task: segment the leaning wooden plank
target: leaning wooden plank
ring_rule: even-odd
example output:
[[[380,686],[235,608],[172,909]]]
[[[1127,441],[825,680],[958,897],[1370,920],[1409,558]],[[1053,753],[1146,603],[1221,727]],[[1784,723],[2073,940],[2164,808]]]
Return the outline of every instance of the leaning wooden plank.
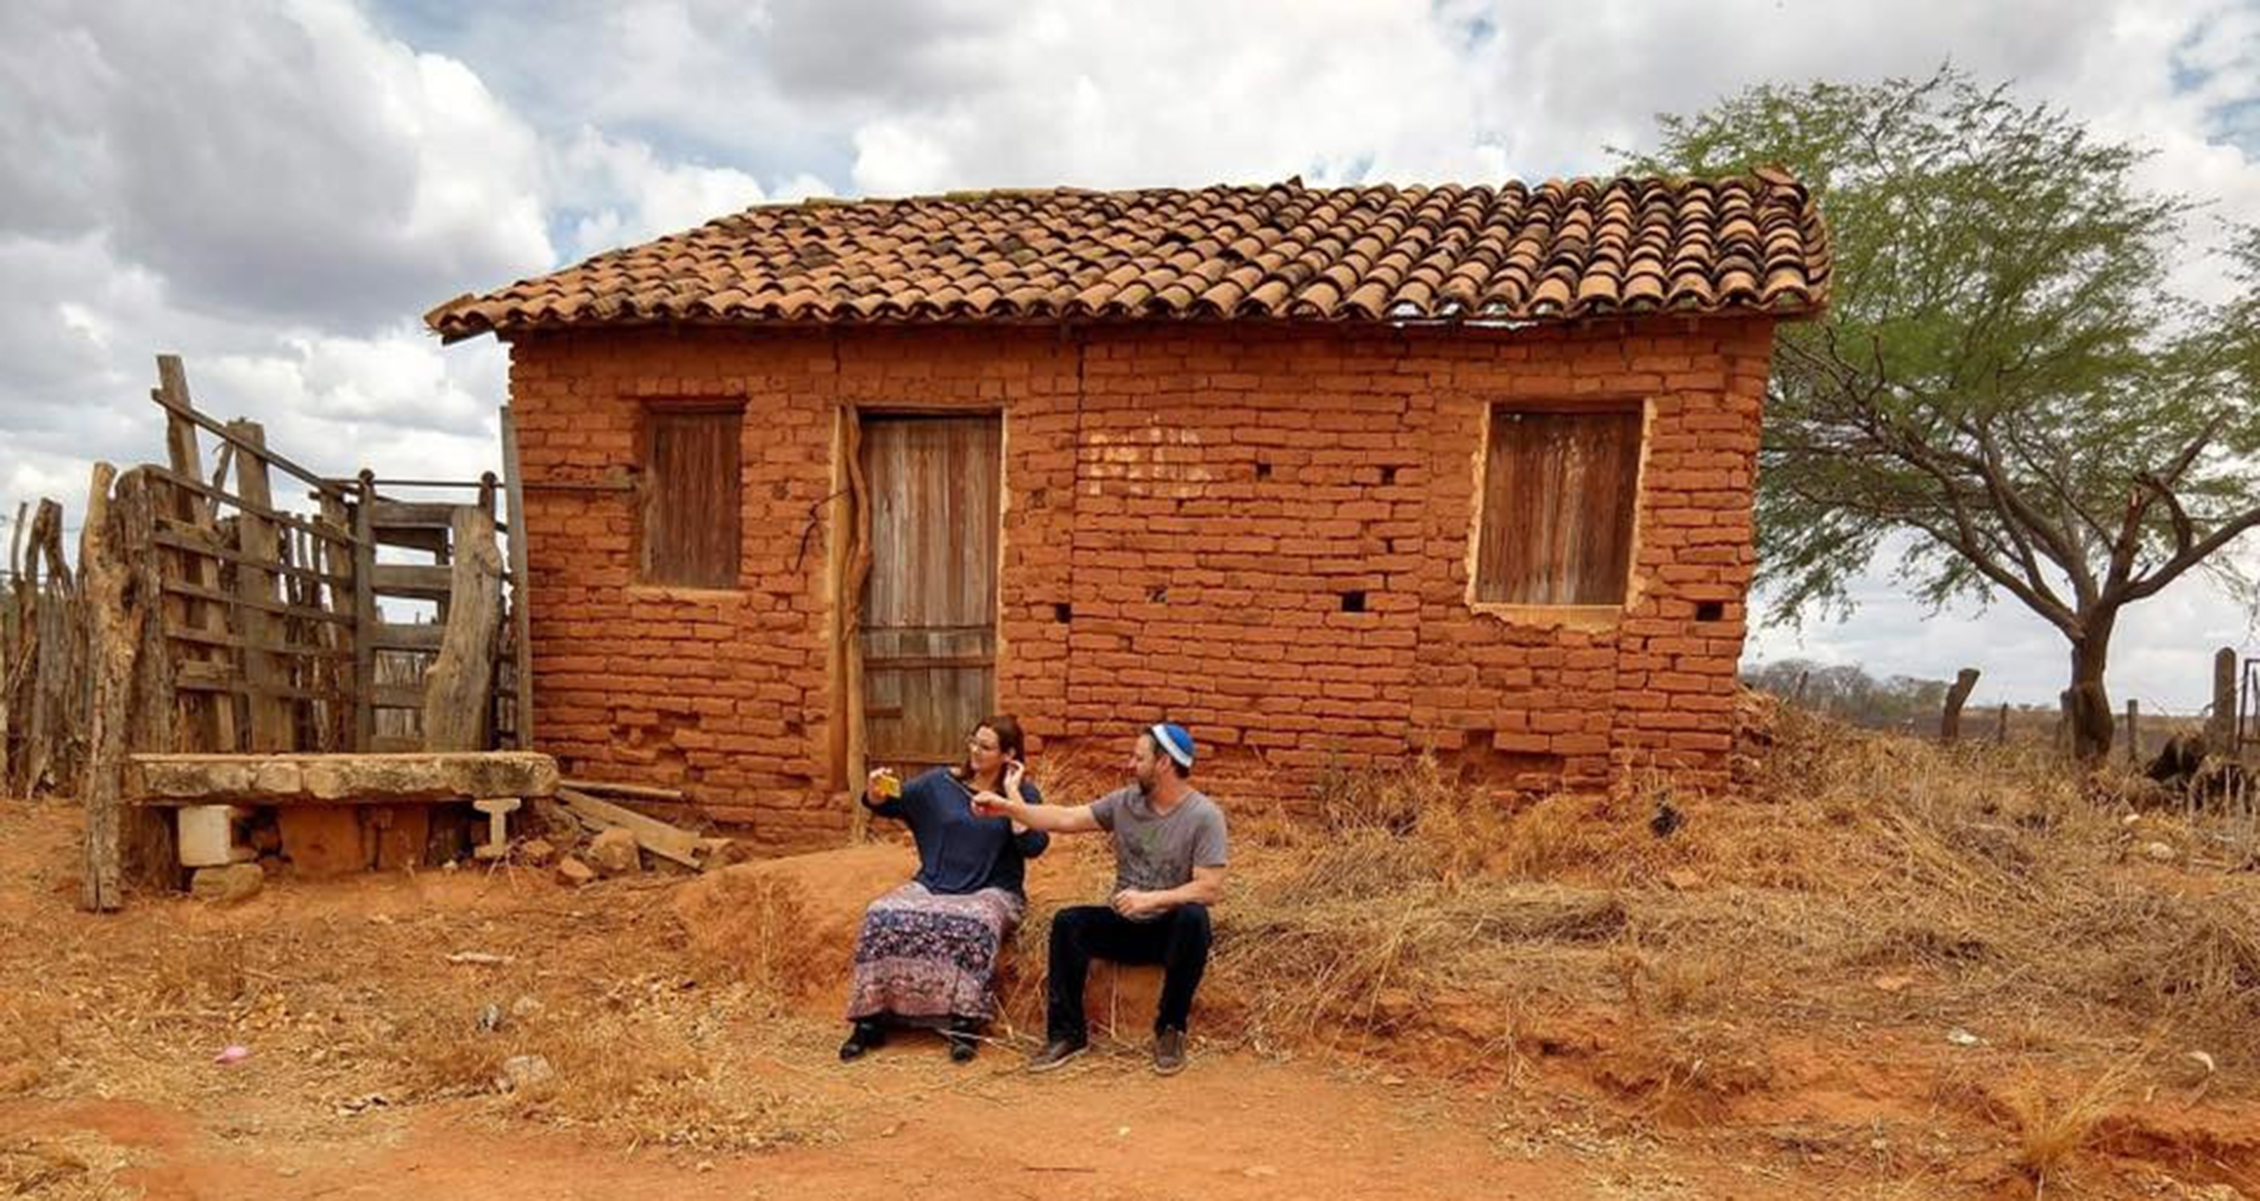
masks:
[[[529,599],[531,584],[522,470],[517,434],[510,405],[500,407],[500,426],[504,450],[505,484],[509,526],[508,538],[510,591],[509,606],[513,629],[515,707],[514,730],[517,745],[524,750],[534,748],[533,678]]]
[[[80,558],[92,620],[91,666],[94,686],[89,753],[81,793],[86,811],[81,906],[91,912],[115,911],[123,906],[121,831],[128,708],[138,637],[139,599],[128,602],[129,567],[119,556],[110,528],[110,491],[116,470],[104,461],[93,467],[89,501],[81,534]]]
[[[474,750],[484,747],[493,676],[493,649],[499,623],[502,562],[496,542],[492,515],[476,507],[462,506],[455,511],[452,530],[454,542],[445,633],[439,655],[426,674],[423,725],[426,748],[434,750]],[[385,568],[379,567],[380,586]]]
[[[194,409],[183,363],[179,355],[158,355],[157,364],[160,387],[153,395],[167,411],[167,471],[146,470],[155,478],[199,481],[203,478]],[[190,696],[183,705],[184,743],[198,749],[234,751],[238,748],[234,700],[230,697]],[[211,508],[195,490],[171,485],[155,492],[164,502],[161,515],[202,534],[215,543],[219,541]],[[167,579],[201,588],[219,597],[220,565],[215,560],[175,553],[163,569]],[[182,593],[163,601],[164,607],[186,624],[215,633],[226,633],[226,609]],[[232,664],[232,657],[223,650],[198,650],[190,661]]]
[[[660,787],[610,783],[579,778],[562,778],[559,786],[587,793],[599,793],[678,803],[687,800],[686,794],[678,790]]]
[[[577,816],[602,825],[627,829],[646,850],[684,865],[696,868],[701,867],[699,836],[680,828],[567,787],[559,787],[555,794],[566,809]]]
[[[265,647],[281,640],[282,623],[271,621],[265,605],[283,605],[270,567],[281,560],[278,526],[260,514],[273,509],[266,461],[256,452],[243,454],[236,473],[244,510],[238,519],[238,548],[247,559],[235,571],[236,596],[243,604],[236,621],[241,633],[241,671],[249,688],[250,750],[256,752],[294,751],[295,720],[291,702],[276,693],[286,680],[286,670]],[[253,421],[239,420],[228,423],[231,444],[264,450],[263,428]]]
[[[397,753],[393,754],[177,755],[135,755],[129,760],[127,794],[134,803],[155,805],[237,803],[257,805],[414,803],[495,797],[532,797],[553,795],[557,786],[556,764],[549,756],[523,752]]]

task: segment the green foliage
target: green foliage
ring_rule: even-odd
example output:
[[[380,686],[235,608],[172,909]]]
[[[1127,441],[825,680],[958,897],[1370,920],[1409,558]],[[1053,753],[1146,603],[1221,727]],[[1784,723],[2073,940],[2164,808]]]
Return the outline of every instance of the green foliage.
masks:
[[[1828,314],[1781,328],[1760,469],[1760,580],[1781,616],[1850,608],[1846,586],[1881,549],[1905,547],[1901,578],[1932,604],[2006,591],[2100,655],[2117,607],[2151,594],[2194,565],[2222,566],[2214,551],[2260,517],[2260,489],[2245,461],[2260,445],[2260,339],[2253,330],[2260,285],[2260,233],[2241,231],[2229,267],[2247,292],[2236,304],[2206,305],[2174,292],[2169,274],[2193,254],[2184,236],[2201,211],[2189,197],[2144,193],[2134,179],[2143,151],[2096,138],[2062,110],[2021,102],[1949,68],[1926,80],[1753,88],[1695,116],[1663,116],[1661,149],[1625,164],[1634,173],[1723,174],[1782,164],[1814,190],[1830,230],[1835,268]]]

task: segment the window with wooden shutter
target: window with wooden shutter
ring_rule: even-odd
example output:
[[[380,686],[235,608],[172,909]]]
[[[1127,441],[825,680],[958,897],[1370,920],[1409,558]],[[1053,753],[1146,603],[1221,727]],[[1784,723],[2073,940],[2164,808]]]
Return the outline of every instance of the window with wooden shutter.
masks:
[[[1607,606],[1624,604],[1630,565],[1643,423],[1640,408],[1542,408],[1501,404],[1492,407],[1485,455],[1473,599],[1479,603],[1543,606]]]
[[[641,578],[650,583],[721,589],[738,586],[740,546],[742,410],[677,411],[654,408],[646,414]]]

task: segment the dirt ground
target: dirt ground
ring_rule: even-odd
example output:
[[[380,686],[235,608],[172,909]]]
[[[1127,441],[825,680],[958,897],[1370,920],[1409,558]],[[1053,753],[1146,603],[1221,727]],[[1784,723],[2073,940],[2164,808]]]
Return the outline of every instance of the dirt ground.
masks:
[[[1112,1042],[1061,1075],[1025,1076],[1027,982],[993,1044],[970,1067],[948,1064],[938,1040],[908,1036],[852,1066],[836,1062],[836,928],[862,886],[779,888],[793,872],[839,881],[830,866],[736,868],[731,882],[655,873],[568,890],[537,869],[430,871],[329,882],[280,881],[232,908],[151,897],[107,918],[77,913],[77,811],[68,801],[0,801],[0,1195],[70,1198],[994,1197],[1803,1198],[2031,1197],[2260,1198],[2260,1104],[2249,1081],[2260,1046],[2213,1047],[2211,1068],[2188,1058],[2184,1031],[2103,1035],[2104,1019],[2002,982],[1984,990],[2017,1003],[1985,1024],[1954,1016],[1957,949],[1802,983],[1750,950],[1713,963],[1710,983],[1646,972],[1640,896],[1675,905],[1678,885],[1628,894],[1633,930],[1601,942],[1551,916],[1549,959],[1488,956],[1535,989],[1509,1007],[1401,967],[1398,986],[1374,978],[1361,1020],[1288,1027],[1254,989],[1252,961],[1220,955],[1211,1029],[1182,1077],[1155,1078],[1137,1042]],[[1483,912],[1594,913],[1527,883]],[[492,1083],[507,1058],[541,1054],[557,1078],[507,1094]],[[1070,895],[1103,868],[1089,855],[1043,865]],[[2245,889],[2253,873],[2191,874],[2180,890]],[[702,930],[692,889],[743,908]],[[1251,907],[1288,894],[1284,877],[1235,901]],[[1312,981],[1271,981],[1264,994],[1323,989]]]

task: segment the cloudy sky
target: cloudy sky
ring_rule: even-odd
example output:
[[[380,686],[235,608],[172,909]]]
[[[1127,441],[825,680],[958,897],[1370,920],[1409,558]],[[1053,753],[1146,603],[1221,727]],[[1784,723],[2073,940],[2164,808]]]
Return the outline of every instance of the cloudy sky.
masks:
[[[1608,171],[1611,147],[1647,146],[1657,111],[1690,111],[1755,82],[1923,75],[1945,61],[2073,110],[2102,134],[2155,146],[2150,181],[2216,201],[2224,215],[2260,221],[2260,4],[2165,0],[1902,0],[1864,5],[1843,0],[1589,0],[1576,4],[1344,0],[1036,3],[1031,0],[683,0],[648,3],[8,0],[0,24],[0,522],[25,498],[51,494],[80,509],[90,460],[139,461],[158,446],[147,393],[157,350],[183,352],[201,406],[266,422],[271,442],[325,471],[472,475],[497,463],[494,410],[504,397],[505,356],[490,339],[442,349],[417,320],[433,304],[765,200],[996,186],[1139,186],[1271,181],[1297,172],[1312,183],[1486,181]],[[2065,675],[2063,643],[2014,608],[1928,614],[1898,596],[1880,564],[1854,620],[1759,635],[1752,654],[1864,662],[1875,672],[1943,675],[1970,664],[1988,673],[1979,701],[2053,698]],[[2134,610],[2116,639],[2113,691],[2165,709],[2202,704],[2212,645],[2260,648],[2240,607],[2195,579]]]

